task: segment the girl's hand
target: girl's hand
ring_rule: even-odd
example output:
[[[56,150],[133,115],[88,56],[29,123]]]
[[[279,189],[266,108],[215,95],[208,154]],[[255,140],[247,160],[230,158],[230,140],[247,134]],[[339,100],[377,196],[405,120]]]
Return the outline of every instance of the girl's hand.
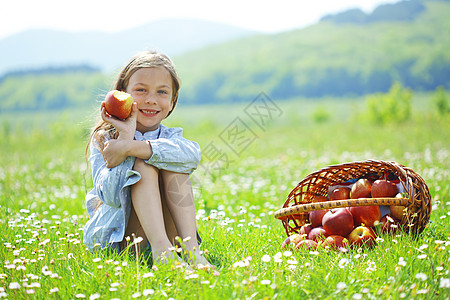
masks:
[[[132,110],[130,115],[126,120],[121,120],[115,117],[109,115],[106,111],[104,102],[102,102],[101,109],[101,116],[104,121],[111,124],[116,129],[119,134],[118,139],[113,139],[106,142],[102,151],[101,152],[108,168],[114,167],[122,163],[128,156],[128,149],[127,147],[134,138],[135,134],[136,127],[137,105],[136,103],[133,103]]]
[[[135,135],[136,127],[137,109],[137,105],[134,101],[132,108],[130,116],[125,120],[121,120],[108,114],[106,111],[104,102],[102,102],[101,107],[101,116],[104,121],[111,124],[115,128],[119,134],[119,139],[128,140],[133,140]]]
[[[113,139],[106,142],[104,148],[101,152],[105,161],[107,167],[112,168],[120,164],[129,156],[127,150],[128,152],[128,147],[127,147],[130,143],[130,141],[126,140]]]

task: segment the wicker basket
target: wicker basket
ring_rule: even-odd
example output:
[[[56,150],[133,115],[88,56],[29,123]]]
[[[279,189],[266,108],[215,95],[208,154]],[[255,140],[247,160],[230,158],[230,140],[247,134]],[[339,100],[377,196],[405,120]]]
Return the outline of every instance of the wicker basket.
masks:
[[[326,167],[310,174],[301,181],[290,193],[282,209],[275,212],[274,216],[281,220],[288,236],[298,232],[302,225],[309,223],[309,211],[342,207],[380,205],[401,205],[406,206],[406,211],[403,217],[400,221],[406,232],[416,235],[422,232],[429,220],[431,211],[431,198],[429,190],[423,179],[411,169],[397,163],[373,160],[347,163],[336,165]],[[316,196],[327,196],[329,186],[338,185],[350,180],[362,178],[376,179],[381,177],[387,178],[388,180],[399,179],[408,195],[406,198],[364,198],[311,203]]]

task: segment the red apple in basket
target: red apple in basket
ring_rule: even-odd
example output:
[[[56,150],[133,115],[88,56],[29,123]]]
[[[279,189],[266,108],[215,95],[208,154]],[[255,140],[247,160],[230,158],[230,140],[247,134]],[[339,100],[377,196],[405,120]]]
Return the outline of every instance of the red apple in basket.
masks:
[[[351,245],[354,246],[359,246],[372,247],[376,242],[376,235],[372,229],[368,227],[364,226],[358,226],[348,235],[348,239]]]
[[[338,235],[329,235],[325,240],[323,244],[325,245],[329,245],[332,249],[344,251],[347,249],[348,249],[349,245],[348,239],[342,236]]]
[[[308,239],[318,242],[318,241],[323,240],[329,235],[324,229],[321,225],[320,227],[313,228],[308,235]]]
[[[353,230],[354,226],[353,217],[349,210],[345,208],[336,208],[328,211],[324,216],[322,222],[323,227],[328,234],[329,235],[337,235],[346,236]]]
[[[379,206],[359,206],[355,207],[350,207],[349,210],[353,217],[355,226],[359,226],[363,224],[368,227],[372,227],[378,224],[380,220],[381,216],[381,214]]]
[[[399,220],[391,215],[386,215],[382,217],[380,221],[381,225],[381,232],[386,233],[393,234],[397,232],[400,229],[401,225]]]
[[[132,107],[134,101],[131,95],[125,92],[120,91],[116,90],[111,90],[113,91],[108,92],[104,100],[105,106],[106,111],[109,115],[114,116],[120,119],[126,119],[130,115]]]
[[[299,242],[295,247],[296,250],[299,249],[313,250],[317,249],[318,245],[318,243],[312,240],[308,239],[307,239]]]
[[[318,202],[325,202],[329,200],[328,197],[324,196],[318,196],[316,197],[311,201],[315,203]]]
[[[371,194],[372,198],[395,197],[394,196],[398,193],[398,189],[395,183],[385,180],[376,180],[372,185]]]
[[[364,179],[362,178],[355,182],[352,187],[350,193],[350,198],[352,199],[363,198],[367,198],[371,196],[371,188],[372,188],[371,184],[368,179]]]
[[[401,220],[402,219],[404,214],[406,214],[407,211],[405,206],[397,205],[391,205],[390,208],[391,215],[399,220]],[[396,198],[401,198],[406,197],[408,196],[401,193],[396,194]]]
[[[322,226],[322,221],[323,217],[327,212],[329,210],[313,210],[315,211],[310,211],[309,215],[311,224],[313,228],[317,227]]]
[[[392,216],[400,220],[402,219],[404,214],[406,214],[406,207],[404,206],[399,206],[391,205],[390,208],[390,212]]]
[[[339,200],[350,199],[350,193],[351,189],[348,187],[341,187],[334,189],[330,194],[330,200]]]

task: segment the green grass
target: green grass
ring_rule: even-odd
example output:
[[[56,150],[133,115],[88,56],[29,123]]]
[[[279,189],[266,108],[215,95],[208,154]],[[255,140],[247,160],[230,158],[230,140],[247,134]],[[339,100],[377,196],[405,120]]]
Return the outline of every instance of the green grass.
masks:
[[[168,126],[183,126],[187,137],[199,142],[203,150],[202,164],[193,176],[199,230],[203,239],[202,249],[221,274],[164,265],[154,270],[126,253],[119,255],[99,249],[93,253],[86,250],[82,242],[82,227],[88,219],[84,204],[84,195],[92,186],[84,158],[84,150],[92,113],[74,112],[57,115],[42,114],[36,115],[1,116],[0,161],[0,297],[11,299],[31,298],[42,299],[109,298],[240,299],[448,299],[450,295],[449,175],[450,125],[449,118],[438,117],[429,105],[429,96],[415,97],[412,119],[405,123],[377,126],[364,121],[364,107],[358,99],[339,102],[328,99],[317,102],[303,100],[277,103],[282,113],[267,120],[264,127],[258,127],[244,111],[247,105],[198,107],[178,107],[176,113],[167,120]],[[371,250],[354,249],[344,253],[323,249],[316,252],[279,249],[286,235],[280,222],[272,214],[282,206],[290,190],[308,174],[328,165],[366,159],[393,160],[412,168],[424,178],[428,185],[433,199],[430,222],[421,235],[415,237],[404,234],[393,236],[380,236],[384,240]],[[237,118],[246,123],[256,136],[238,155],[232,151],[222,139],[227,128]],[[208,146],[213,145],[228,161],[207,160]],[[319,106],[329,113],[329,119],[319,123],[314,122],[313,113]]]

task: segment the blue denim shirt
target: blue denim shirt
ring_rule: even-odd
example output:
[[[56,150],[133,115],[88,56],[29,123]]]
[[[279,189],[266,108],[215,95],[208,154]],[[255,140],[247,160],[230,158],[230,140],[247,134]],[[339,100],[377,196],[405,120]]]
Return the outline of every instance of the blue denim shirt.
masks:
[[[118,245],[123,239],[131,208],[131,186],[140,180],[141,175],[133,169],[135,157],[128,157],[119,165],[113,168],[107,168],[102,155],[98,149],[91,144],[89,161],[91,165],[94,187],[86,196],[86,206],[90,219],[84,227],[84,242],[88,249],[93,250],[95,246],[99,244],[101,248],[109,246],[118,251]],[[200,149],[198,143],[182,138],[182,128],[169,128],[161,125],[157,130],[143,133],[136,131],[135,140],[149,140],[154,154],[145,162],[163,170],[191,174],[197,167],[200,161]],[[98,206],[100,200],[102,205]]]

